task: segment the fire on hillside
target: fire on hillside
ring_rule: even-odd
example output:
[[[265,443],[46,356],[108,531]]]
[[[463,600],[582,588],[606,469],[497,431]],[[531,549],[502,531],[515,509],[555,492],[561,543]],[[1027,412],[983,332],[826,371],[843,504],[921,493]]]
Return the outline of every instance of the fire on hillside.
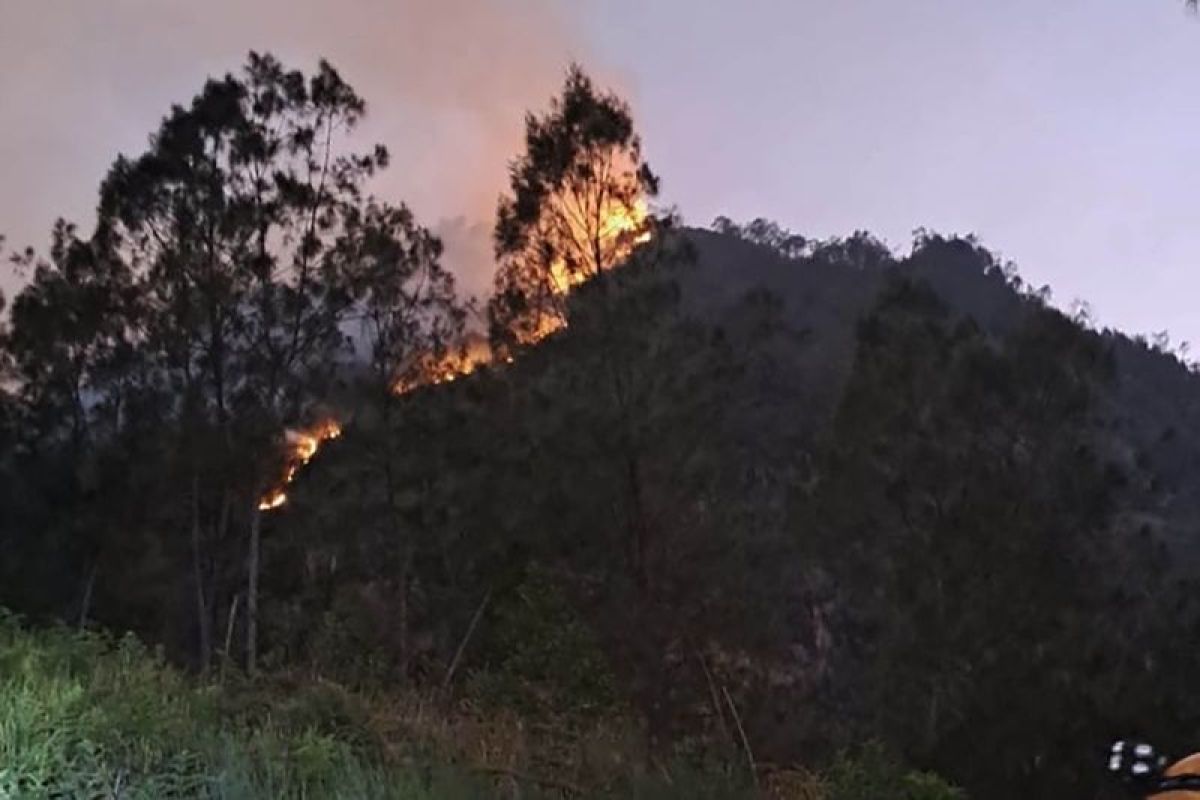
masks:
[[[478,334],[470,334],[460,343],[439,357],[427,356],[419,358],[405,374],[396,380],[393,389],[396,394],[404,394],[420,387],[451,382],[495,361],[495,356],[486,338]],[[597,244],[602,263],[610,266],[621,263],[638,244],[648,241],[651,235],[645,226],[648,215],[645,201],[640,198],[631,206],[613,202],[605,206]],[[315,456],[323,443],[341,435],[340,425],[331,418],[307,430],[289,430],[286,434],[288,448],[285,471],[279,483],[261,497],[258,508],[263,511],[275,510],[285,505],[288,499],[287,490],[299,470]],[[550,290],[556,295],[565,295],[593,276],[586,271],[569,269],[566,260],[561,257],[551,265],[549,279]],[[562,316],[545,316],[537,331],[522,344],[533,344],[557,332],[567,325]],[[583,241],[588,238],[579,234],[577,241]]]

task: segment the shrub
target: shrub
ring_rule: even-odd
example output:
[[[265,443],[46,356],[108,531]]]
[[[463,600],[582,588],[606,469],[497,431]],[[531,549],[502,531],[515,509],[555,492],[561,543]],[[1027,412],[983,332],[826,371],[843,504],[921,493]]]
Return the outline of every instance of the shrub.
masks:
[[[572,716],[589,716],[612,709],[617,699],[614,679],[593,632],[579,617],[553,579],[541,570],[533,569],[507,600],[499,604],[488,637],[488,663],[485,669],[476,671],[471,680],[471,692],[486,702],[511,708],[529,714],[556,714]]]
[[[852,754],[843,754],[828,769],[823,777],[828,800],[965,800],[966,796],[962,791],[950,785],[937,776],[907,769],[881,746],[871,744]]]
[[[320,729],[347,724],[354,717],[345,710],[351,707],[337,692],[321,686],[297,701],[293,709],[282,708],[282,727],[269,717],[228,717],[222,713],[217,688],[194,685],[131,637],[120,639],[62,628],[28,631],[13,617],[0,611],[0,771],[0,799],[44,797],[119,797],[131,800],[177,797],[240,800],[311,797],[440,800],[492,797],[488,783],[450,768],[415,767],[399,771],[367,757],[345,736]]]

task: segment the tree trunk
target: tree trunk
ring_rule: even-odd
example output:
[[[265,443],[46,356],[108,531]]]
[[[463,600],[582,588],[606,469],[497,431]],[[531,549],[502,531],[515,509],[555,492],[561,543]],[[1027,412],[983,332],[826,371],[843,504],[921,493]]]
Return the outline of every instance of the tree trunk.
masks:
[[[78,622],[78,627],[82,629],[86,627],[90,609],[97,569],[96,565],[93,561],[92,565],[89,569],[80,606],[80,612]]]
[[[202,674],[207,672],[211,663],[211,622],[208,611],[201,559],[201,525],[200,521],[198,476],[194,475],[192,490],[193,497],[191,543],[197,619],[200,669]]]
[[[246,662],[247,672],[252,675],[257,671],[258,603],[258,589],[260,565],[261,513],[255,501],[251,514],[250,539],[247,563],[246,641]]]
[[[410,599],[411,567],[413,559],[413,550],[412,546],[407,546],[402,560],[399,581],[399,635],[400,667],[401,675],[406,681],[409,675],[411,657],[410,648]]]
[[[636,584],[642,592],[648,594],[651,588],[649,557],[649,527],[646,515],[642,493],[641,471],[636,456],[630,455],[626,461],[626,472],[629,508],[628,513],[628,549],[631,569]]]
[[[456,650],[443,679],[442,690],[448,690],[469,642],[487,607],[492,594],[490,587],[472,617],[468,627]]]
[[[227,667],[230,661],[230,653],[232,645],[233,635],[237,614],[240,597],[240,594],[235,594],[232,600],[227,619],[227,623],[220,667],[220,678],[223,684]]]

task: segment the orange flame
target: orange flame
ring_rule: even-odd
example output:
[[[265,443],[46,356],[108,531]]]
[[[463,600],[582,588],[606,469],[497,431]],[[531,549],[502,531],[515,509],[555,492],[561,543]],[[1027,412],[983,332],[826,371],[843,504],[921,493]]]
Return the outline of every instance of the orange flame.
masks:
[[[610,200],[604,207],[598,233],[602,260],[609,263],[600,265],[602,269],[611,268],[628,257],[636,245],[649,241],[651,234],[645,225],[648,214],[645,199],[639,198],[630,207],[616,200]],[[561,256],[550,265],[550,288],[557,295],[565,294],[592,276],[584,270],[569,270],[566,261]],[[578,241],[587,241],[590,237],[575,218],[570,217],[571,236]]]
[[[630,207],[614,199],[608,201],[602,212],[603,219],[598,232],[602,264],[596,266],[600,269],[609,269],[623,262],[632,252],[635,247],[650,240],[651,233],[646,226],[648,211],[644,198],[638,197]],[[566,260],[560,256],[550,266],[549,282],[551,291],[556,295],[564,295],[594,276],[585,271],[569,269]],[[547,314],[541,317],[537,329],[522,339],[522,344],[533,344],[566,327],[566,320],[559,315]],[[574,217],[570,217],[571,236],[578,241],[587,241],[590,237]]]
[[[403,394],[422,386],[451,382],[495,361],[488,341],[477,333],[467,336],[459,346],[440,359],[427,356],[419,358],[393,386],[395,394]],[[631,208],[614,200],[605,207],[600,232],[601,245],[608,268],[623,261],[637,245],[649,240],[651,235],[645,224],[648,217],[647,204],[639,197]],[[261,497],[258,507],[262,512],[281,508],[289,500],[285,489],[294,479],[299,469],[315,457],[323,443],[341,435],[341,428],[335,420],[329,419],[308,430],[301,431],[289,430],[285,434],[289,447],[285,470],[279,484]],[[557,295],[564,295],[592,276],[584,272],[568,270],[565,259],[559,258],[550,266],[550,289]],[[524,343],[532,344],[564,328],[567,323],[560,318],[544,317],[538,330]],[[512,363],[512,356],[505,356],[504,363]]]
[[[397,394],[404,394],[422,386],[451,382],[493,362],[495,357],[486,338],[472,333],[461,344],[438,361],[428,356],[421,358],[394,383],[393,391]],[[624,261],[637,245],[651,240],[651,233],[646,224],[649,214],[646,200],[639,196],[631,206],[611,198],[604,207],[599,232],[602,268],[607,269]],[[565,295],[591,277],[586,271],[569,269],[565,258],[560,256],[549,267],[549,288],[555,296]],[[522,344],[533,344],[564,328],[567,322],[558,315],[542,315],[536,331],[522,338]],[[566,214],[575,242],[584,242],[590,238],[575,216]],[[512,363],[512,356],[505,356],[504,363]]]
[[[294,479],[300,467],[308,463],[317,453],[325,441],[338,438],[341,434],[341,426],[334,420],[330,419],[322,422],[310,429],[302,431],[288,430],[285,435],[289,448],[284,474],[279,484],[261,497],[258,507],[261,511],[274,510],[286,504],[288,498],[285,489]]]
[[[492,362],[492,352],[487,339],[479,334],[472,333],[467,335],[459,345],[445,353],[439,360],[430,353],[416,359],[401,378],[397,379],[393,387],[394,394],[404,394],[422,386],[452,382]]]

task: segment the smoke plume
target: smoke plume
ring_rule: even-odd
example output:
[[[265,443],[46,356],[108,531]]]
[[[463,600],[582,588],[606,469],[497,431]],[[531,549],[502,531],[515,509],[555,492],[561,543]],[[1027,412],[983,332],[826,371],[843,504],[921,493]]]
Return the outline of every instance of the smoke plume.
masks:
[[[0,28],[10,33],[8,46],[0,49],[0,96],[6,97],[6,124],[0,127],[0,152],[13,153],[0,196],[0,232],[8,233],[11,246],[45,245],[53,219],[61,215],[90,226],[97,185],[117,153],[136,154],[172,103],[186,103],[208,76],[239,68],[250,49],[275,53],[288,65],[311,70],[320,56],[329,59],[368,102],[369,114],[355,140],[363,147],[378,141],[390,147],[393,165],[371,189],[387,200],[409,202],[422,221],[446,237],[448,261],[466,294],[485,294],[492,276],[490,230],[496,199],[505,184],[507,164],[518,150],[526,110],[544,108],[572,58],[581,61],[609,84],[612,76],[590,56],[573,3],[560,0],[241,0],[110,0],[100,3],[65,0],[16,1],[0,8]]]

